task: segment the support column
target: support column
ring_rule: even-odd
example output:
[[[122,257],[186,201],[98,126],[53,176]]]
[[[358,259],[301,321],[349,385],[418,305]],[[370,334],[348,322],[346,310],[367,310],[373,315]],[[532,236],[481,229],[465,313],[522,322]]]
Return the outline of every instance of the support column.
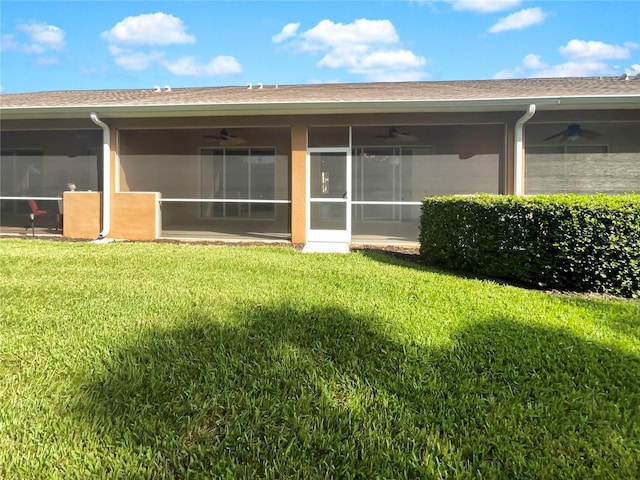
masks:
[[[291,127],[291,183],[291,234],[293,243],[306,243],[306,228],[307,178],[306,165],[307,143],[307,127],[304,125],[295,125]]]

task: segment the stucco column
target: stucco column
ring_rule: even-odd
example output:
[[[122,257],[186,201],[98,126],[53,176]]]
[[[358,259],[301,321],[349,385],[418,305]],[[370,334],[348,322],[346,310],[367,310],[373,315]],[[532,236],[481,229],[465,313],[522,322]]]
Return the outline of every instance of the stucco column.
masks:
[[[303,125],[295,125],[291,127],[291,183],[291,234],[293,243],[306,243],[306,203],[307,197],[306,186],[307,182],[306,175],[307,132],[307,127]]]
[[[513,195],[514,193],[514,179],[515,157],[515,121],[510,121],[507,123],[506,134],[506,157],[504,175],[502,179],[505,189],[503,193]]]

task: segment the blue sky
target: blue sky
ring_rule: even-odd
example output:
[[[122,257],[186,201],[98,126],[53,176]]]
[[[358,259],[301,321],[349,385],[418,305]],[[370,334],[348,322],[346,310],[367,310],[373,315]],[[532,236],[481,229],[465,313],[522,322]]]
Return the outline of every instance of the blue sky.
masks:
[[[560,1],[486,0],[339,1],[51,1],[1,0],[0,5],[1,31],[0,88],[3,93],[75,89],[150,88],[156,85],[180,87],[258,84],[291,84],[417,80],[453,80],[532,77],[603,76],[640,73],[640,1]]]

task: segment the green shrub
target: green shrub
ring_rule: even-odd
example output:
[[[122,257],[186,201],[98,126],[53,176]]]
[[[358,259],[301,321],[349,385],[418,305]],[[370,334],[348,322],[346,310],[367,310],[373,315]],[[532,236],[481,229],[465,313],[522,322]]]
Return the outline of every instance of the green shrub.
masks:
[[[592,291],[632,297],[640,297],[640,195],[546,195],[523,197],[484,194],[470,197],[431,197],[423,200],[420,235],[420,249],[422,257],[430,264],[518,282],[539,287],[579,291]]]

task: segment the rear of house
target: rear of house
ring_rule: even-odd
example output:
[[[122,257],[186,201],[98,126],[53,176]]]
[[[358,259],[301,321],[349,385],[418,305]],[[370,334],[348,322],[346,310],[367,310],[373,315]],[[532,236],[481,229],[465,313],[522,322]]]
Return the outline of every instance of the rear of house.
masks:
[[[640,191],[640,77],[621,77],[318,85],[50,92],[1,95],[0,234],[62,235],[74,238],[102,237],[149,240],[163,238],[281,241],[320,246],[359,243],[403,244],[417,242],[421,198],[426,196],[485,192],[502,194],[575,193],[620,193]]]

